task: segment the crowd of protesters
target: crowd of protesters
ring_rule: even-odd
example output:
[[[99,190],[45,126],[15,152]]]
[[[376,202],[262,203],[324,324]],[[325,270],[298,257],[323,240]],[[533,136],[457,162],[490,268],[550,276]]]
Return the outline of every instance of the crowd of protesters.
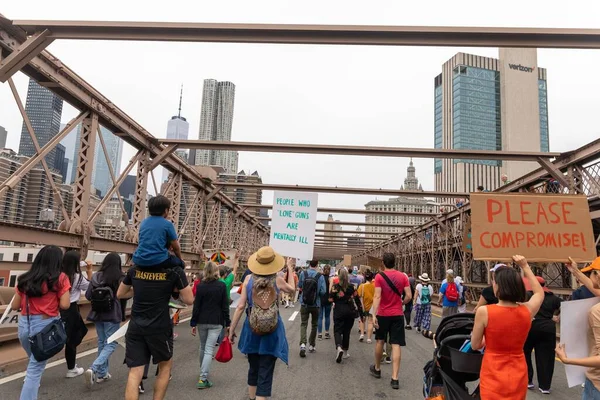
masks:
[[[381,267],[320,266],[318,260],[312,260],[306,269],[296,267],[293,258],[287,260],[269,247],[262,247],[250,257],[238,291],[240,297],[234,312],[230,315],[231,296],[239,262],[237,254],[230,268],[209,261],[191,285],[184,271],[180,248],[174,226],[167,218],[171,202],[161,195],[149,200],[149,217],[140,225],[139,244],[133,258],[133,267],[123,274],[121,257],[114,252],[106,255],[98,272],[92,273],[92,264],[82,260],[78,251],[46,246],[39,251],[29,271],[19,277],[11,308],[22,310],[17,337],[30,358],[20,399],[36,399],[47,360],[41,360],[31,338],[46,329],[63,324],[67,378],[83,377],[87,387],[110,381],[109,361],[118,343],[108,341],[125,319],[125,300],[132,299],[131,316],[125,339],[125,363],[130,370],[124,399],[138,399],[151,361],[158,365],[154,388],[154,399],[164,399],[172,372],[174,337],[172,313],[173,303],[192,305],[191,334],[199,337],[198,389],[212,388],[211,365],[220,342],[236,343],[248,362],[247,386],[249,399],[265,399],[272,396],[274,371],[278,359],[288,365],[290,349],[278,306],[293,307],[299,300],[300,328],[299,358],[317,352],[317,341],[330,340],[333,358],[338,365],[350,357],[354,329],[358,321],[359,342],[373,343],[373,361],[367,369],[377,380],[382,377],[381,363],[391,363],[390,387],[399,390],[402,347],[406,346],[406,331],[413,329],[431,338],[433,298],[442,309],[442,319],[466,312],[476,313],[470,344],[473,350],[485,349],[480,374],[480,395],[482,399],[525,399],[528,391],[537,387],[542,394],[551,394],[555,354],[563,363],[587,367],[583,400],[600,399],[600,304],[589,311],[589,341],[594,344],[588,358],[569,358],[569,348],[556,344],[556,325],[560,319],[561,299],[548,288],[544,279],[534,275],[525,257],[513,256],[513,265],[497,264],[490,270],[491,285],[483,289],[473,311],[467,308],[466,283],[451,270],[447,270],[437,293],[427,272],[414,277],[398,268],[394,254],[384,253]],[[86,319],[95,325],[99,354],[86,370],[75,363],[77,350],[88,330],[77,305],[83,292],[92,307]],[[573,292],[573,300],[600,296],[600,258],[581,271],[574,262],[567,267],[582,286]]]

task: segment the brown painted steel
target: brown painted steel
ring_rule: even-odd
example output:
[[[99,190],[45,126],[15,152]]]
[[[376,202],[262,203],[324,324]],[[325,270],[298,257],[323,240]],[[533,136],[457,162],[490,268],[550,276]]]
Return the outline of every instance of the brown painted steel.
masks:
[[[161,139],[161,143],[168,146],[176,146],[181,149],[202,149],[256,152],[290,153],[311,154],[343,155],[385,157],[404,157],[427,158],[460,159],[503,160],[526,161],[537,161],[540,157],[547,159],[560,156],[560,153],[525,152],[513,151],[438,149],[415,148],[381,147],[342,145],[315,144],[278,143],[256,142],[218,141]]]
[[[125,40],[261,43],[357,45],[401,46],[506,47],[569,48],[600,48],[600,30],[596,29],[468,27],[372,26],[364,25],[296,25],[274,24],[231,24],[209,23],[76,21],[15,20],[14,24],[24,29],[30,34],[49,29],[52,33],[50,37],[56,39]]]
[[[296,185],[272,184],[257,184],[241,182],[219,182],[218,185],[226,187],[253,188],[267,190],[300,191],[308,192],[331,193],[354,194],[393,196],[422,197],[441,197],[448,198],[452,197],[461,198],[468,197],[469,193],[428,191],[415,191],[396,189],[351,188],[345,187],[312,186]]]

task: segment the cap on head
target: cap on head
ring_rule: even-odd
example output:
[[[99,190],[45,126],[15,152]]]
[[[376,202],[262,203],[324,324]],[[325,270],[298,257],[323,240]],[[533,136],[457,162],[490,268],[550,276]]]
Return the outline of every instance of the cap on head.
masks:
[[[600,271],[600,257],[599,257],[595,259],[589,266],[582,269],[581,272],[589,272],[594,270],[596,271]]]

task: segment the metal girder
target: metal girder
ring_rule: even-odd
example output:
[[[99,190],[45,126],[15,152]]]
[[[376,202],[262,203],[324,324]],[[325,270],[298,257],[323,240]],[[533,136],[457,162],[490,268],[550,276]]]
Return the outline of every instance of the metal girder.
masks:
[[[217,195],[222,189],[222,184],[221,186],[220,184],[213,189],[212,189],[204,199],[205,204],[207,202]]]
[[[152,171],[159,165],[170,155],[178,148],[177,145],[168,145],[157,155],[151,161],[148,170]]]
[[[14,24],[22,28],[30,34],[47,29],[52,32],[50,37],[54,39],[119,40],[176,41],[211,42],[258,43],[398,46],[500,47],[575,48],[600,48],[600,30],[594,29],[472,27],[335,25],[250,24],[147,22],[79,21],[16,20]]]
[[[455,159],[502,160],[527,161],[536,161],[541,157],[550,158],[559,157],[560,153],[508,151],[487,150],[408,148],[341,145],[256,142],[219,141],[197,140],[161,139],[161,143],[168,146],[178,146],[179,148],[241,151],[254,152],[316,154],[385,157],[403,157],[426,158]]]
[[[540,157],[538,160],[539,164],[553,177],[563,186],[568,188],[571,186],[568,181],[565,177],[563,173],[553,164],[549,160]]]
[[[135,240],[137,240],[137,235],[139,232],[139,227],[142,221],[145,217],[146,211],[147,187],[148,164],[149,162],[148,151],[144,150],[139,156],[138,161],[138,165],[136,177],[136,185],[132,217],[132,223],[135,234]]]
[[[129,173],[133,168],[139,159],[142,151],[138,151],[138,152],[129,162],[127,166],[121,174],[115,183],[100,202],[96,208],[92,213],[89,220],[89,224],[93,225],[96,219],[102,212],[105,206],[115,193],[123,182],[127,177]]]
[[[329,213],[346,214],[381,215],[414,216],[431,216],[431,213],[417,212],[388,211],[371,210],[357,209],[333,208],[321,208],[321,207],[317,209],[317,212]],[[254,208],[271,210],[273,206],[271,205],[251,204],[247,204],[238,204],[242,207],[249,208]]]
[[[44,158],[63,138],[71,132],[73,128],[81,122],[88,114],[88,112],[83,112],[69,122],[62,131],[55,136],[44,146],[41,149],[35,156],[31,157],[24,163],[4,182],[0,186],[0,194],[9,189],[13,189],[23,176],[24,176]]]
[[[164,150],[164,146],[160,145],[157,139],[119,108],[52,54],[45,50],[29,61],[30,62],[20,70],[43,85],[76,108],[82,110],[93,110],[98,116],[101,125],[134,147],[147,150],[149,157],[158,155]],[[210,192],[214,187],[191,166],[173,153],[164,160],[163,164],[169,171],[182,173],[184,179],[201,190]],[[27,40],[27,33],[5,18],[0,17],[0,49],[9,55],[17,49],[19,45]],[[235,208],[236,204],[233,200],[221,192],[217,197],[228,208]],[[242,214],[243,218],[254,222],[254,217],[249,214]],[[266,227],[260,225],[259,230],[266,231]]]
[[[0,62],[0,81],[5,82],[30,61],[34,57],[38,55],[42,51],[55,40],[49,37],[51,31],[47,30],[42,30],[32,35],[7,57]]]
[[[464,198],[471,195],[467,193],[432,191],[418,191],[395,189],[352,188],[344,187],[313,186],[270,184],[258,184],[243,182],[219,182],[218,185],[224,187],[251,188],[261,190],[280,190],[327,193],[356,194],[370,195],[391,196],[424,197]]]
[[[413,227],[413,225],[403,224],[398,224],[376,223],[355,222],[349,221],[337,221],[333,222],[324,220],[317,220],[316,223],[326,225],[340,225],[359,226],[382,227],[393,227],[406,228]],[[272,219],[269,217],[257,217],[258,220],[263,220],[267,221]],[[338,232],[331,230],[327,232]]]
[[[355,235],[357,234],[361,236],[379,235],[396,236],[400,234],[401,233],[383,232],[370,232],[362,231],[358,232],[354,230],[336,230],[335,233],[340,234],[344,234]],[[315,232],[325,233],[329,232],[329,233],[333,232],[331,230],[321,229],[315,229]],[[349,236],[344,236],[347,237]]]

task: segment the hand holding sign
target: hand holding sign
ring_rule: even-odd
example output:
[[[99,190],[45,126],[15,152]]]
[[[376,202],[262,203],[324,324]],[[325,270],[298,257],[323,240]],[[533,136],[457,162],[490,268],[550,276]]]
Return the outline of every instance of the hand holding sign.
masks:
[[[513,257],[513,261],[522,269],[529,266],[527,261],[526,258],[520,255],[514,255]]]
[[[596,256],[588,202],[586,196],[574,195],[478,193],[471,193],[471,218],[473,254],[476,260],[511,260],[513,254],[527,254],[530,261],[544,262],[565,260],[564,253],[570,254],[576,259],[584,261],[592,261]]]

